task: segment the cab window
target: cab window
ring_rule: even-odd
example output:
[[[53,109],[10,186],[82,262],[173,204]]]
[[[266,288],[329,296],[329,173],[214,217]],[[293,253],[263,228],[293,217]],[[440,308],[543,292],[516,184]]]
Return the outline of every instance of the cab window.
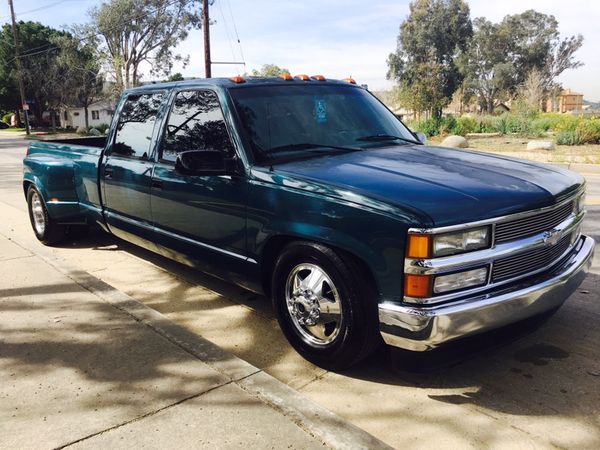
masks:
[[[173,103],[166,127],[161,160],[175,161],[178,153],[191,150],[216,150],[225,153],[227,157],[233,156],[234,150],[229,137],[218,98],[215,92],[208,90],[191,90],[177,93]]]
[[[147,158],[150,156],[153,132],[159,109],[164,97],[164,92],[154,92],[156,93],[138,94],[133,94],[128,96],[123,106],[117,123],[116,134],[112,149],[112,154],[128,157],[137,158]]]

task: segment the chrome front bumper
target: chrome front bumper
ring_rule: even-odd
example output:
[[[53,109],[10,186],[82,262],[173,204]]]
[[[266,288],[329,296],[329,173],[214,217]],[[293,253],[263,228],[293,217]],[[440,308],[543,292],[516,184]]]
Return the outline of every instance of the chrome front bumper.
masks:
[[[502,287],[494,291],[445,304],[435,306],[383,303],[379,305],[380,329],[385,342],[390,345],[416,351],[430,350],[445,342],[473,334],[487,331],[534,316],[558,307],[574,292],[584,279],[592,263],[595,243],[593,239],[583,235],[566,261],[550,272],[538,277]]]

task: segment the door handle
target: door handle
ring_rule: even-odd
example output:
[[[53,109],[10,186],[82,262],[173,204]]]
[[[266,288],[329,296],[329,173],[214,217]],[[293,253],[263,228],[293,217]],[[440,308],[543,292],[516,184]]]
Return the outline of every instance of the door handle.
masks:
[[[162,189],[163,188],[163,184],[162,180],[158,179],[152,179],[151,184],[152,188],[158,189]]]
[[[111,177],[112,179],[113,172],[113,168],[111,167],[106,167],[105,165],[104,172],[104,178],[110,179]]]

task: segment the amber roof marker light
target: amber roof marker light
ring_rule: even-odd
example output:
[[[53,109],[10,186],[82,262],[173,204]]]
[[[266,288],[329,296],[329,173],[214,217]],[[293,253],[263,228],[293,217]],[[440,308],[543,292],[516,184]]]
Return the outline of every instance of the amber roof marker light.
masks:
[[[308,75],[304,74],[300,74],[295,76],[295,78],[297,78],[303,81],[309,81],[310,79],[310,77]]]
[[[326,78],[322,75],[314,75],[310,78],[312,78],[318,81],[326,81]]]
[[[245,78],[239,75],[237,76],[230,77],[230,80],[235,83],[238,84],[244,83],[246,82]]]
[[[345,81],[351,84],[356,84],[356,80],[354,79],[350,76],[350,77],[344,79],[344,81]]]
[[[279,77],[286,81],[290,81],[294,79],[293,78],[289,73],[286,73],[279,76]]]

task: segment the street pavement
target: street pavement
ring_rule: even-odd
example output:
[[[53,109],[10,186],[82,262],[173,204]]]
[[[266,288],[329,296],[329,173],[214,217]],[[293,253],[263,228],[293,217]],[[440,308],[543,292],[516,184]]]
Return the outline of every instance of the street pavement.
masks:
[[[21,187],[21,160],[25,152],[25,142],[0,138],[0,234],[18,243],[35,258],[39,255],[50,261],[57,258],[97,278],[173,321],[192,336],[201,336],[296,390],[301,396],[326,408],[395,448],[600,448],[600,363],[597,350],[600,343],[600,257],[597,252],[594,269],[581,287],[555,315],[542,323],[532,322],[478,337],[430,354],[414,355],[396,350],[383,349],[359,367],[344,373],[327,372],[306,362],[292,350],[279,330],[267,300],[99,232],[81,240],[53,248],[44,247],[36,242],[26,216],[26,207]],[[53,296],[45,291],[49,284],[43,271],[33,266],[35,275],[20,281],[23,288],[28,286],[38,295]],[[585,230],[600,242],[600,207],[590,206]],[[16,261],[27,258],[16,257],[0,275],[0,287],[19,280],[13,272],[21,273]],[[107,398],[112,406],[135,411],[136,398],[132,394]],[[589,174],[587,178],[590,205],[600,197],[600,174]],[[2,400],[0,413],[9,419],[0,421],[0,443],[5,429],[23,413],[8,411]],[[76,307],[78,292],[69,292],[73,321],[82,320]],[[120,441],[131,445],[139,442],[125,433],[126,427],[118,427]],[[50,358],[62,370],[81,370],[60,358]],[[0,319],[0,339],[7,340],[6,319]],[[162,363],[150,354],[145,361],[156,368]],[[134,345],[109,347],[115,354]],[[186,403],[185,416],[199,413]],[[44,382],[42,372],[30,388]],[[11,306],[2,299],[0,313]],[[37,417],[36,412],[28,410],[29,418]]]

